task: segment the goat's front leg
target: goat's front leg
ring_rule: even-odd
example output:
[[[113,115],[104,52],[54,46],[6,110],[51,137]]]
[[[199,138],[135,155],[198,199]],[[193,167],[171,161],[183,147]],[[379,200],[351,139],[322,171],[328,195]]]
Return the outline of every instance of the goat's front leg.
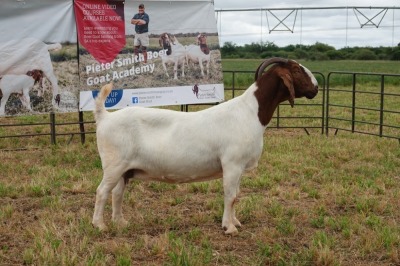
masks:
[[[169,77],[169,76],[165,62],[163,60],[162,65],[163,66],[166,76]]]
[[[201,70],[201,74],[203,78],[204,77],[204,73],[203,62],[201,58],[199,58],[199,66]]]
[[[211,59],[209,59],[208,61],[207,59],[206,69],[207,73],[207,77],[209,77],[209,67]]]
[[[32,111],[32,109],[30,103],[29,88],[28,89],[24,89],[22,95],[19,96],[21,101],[22,105],[30,111]]]
[[[112,220],[116,223],[121,226],[125,226],[129,223],[124,219],[122,212],[122,206],[123,196],[126,185],[124,178],[121,178],[118,183],[112,191]]]
[[[185,67],[185,63],[183,59],[181,66],[182,68],[182,75],[180,76],[185,77],[184,69]]]
[[[5,107],[7,102],[10,95],[8,94],[3,94],[2,98],[0,100],[0,115],[4,115],[5,113]]]
[[[240,179],[242,172],[241,168],[231,165],[228,167],[224,167],[223,179],[224,195],[224,212],[222,222],[222,226],[225,231],[225,234],[234,234],[238,232],[238,231],[235,225],[241,226],[240,222],[235,217],[234,205],[237,200],[238,192],[238,188],[240,184]]]
[[[176,60],[174,66],[174,79],[178,79],[177,76],[178,61],[179,60]]]

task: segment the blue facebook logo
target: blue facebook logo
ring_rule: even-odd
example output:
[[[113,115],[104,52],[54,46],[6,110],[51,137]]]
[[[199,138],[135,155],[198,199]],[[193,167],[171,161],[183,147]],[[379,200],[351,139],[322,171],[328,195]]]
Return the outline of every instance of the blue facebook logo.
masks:
[[[138,97],[132,97],[132,103],[135,104],[139,103],[139,101]]]

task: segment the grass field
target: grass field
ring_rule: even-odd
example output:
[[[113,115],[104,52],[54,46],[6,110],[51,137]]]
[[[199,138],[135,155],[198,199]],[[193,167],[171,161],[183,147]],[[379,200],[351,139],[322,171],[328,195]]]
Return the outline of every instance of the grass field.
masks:
[[[131,182],[125,194],[123,210],[130,223],[125,229],[111,224],[111,201],[107,205],[105,214],[110,230],[101,232],[91,226],[96,188],[101,179],[102,172],[94,134],[87,135],[86,144],[80,145],[78,137],[58,137],[58,145],[51,146],[47,137],[0,140],[2,148],[24,146],[26,151],[0,151],[0,265],[400,265],[400,145],[397,140],[357,134],[345,133],[327,137],[316,131],[307,136],[303,130],[267,129],[264,138],[265,148],[257,170],[242,177],[240,200],[236,207],[237,215],[243,226],[236,237],[225,236],[220,228],[223,209],[223,192],[221,180],[203,183],[177,185]],[[0,119],[1,123],[16,121],[22,123],[46,120],[48,115]],[[243,60],[238,65],[254,71],[260,62]],[[310,70],[323,72],[330,67],[319,69],[308,64],[323,64],[318,62],[303,62]],[[358,71],[372,72],[375,64],[368,65],[362,62]],[[234,60],[222,61],[224,70],[235,69],[231,64],[237,64]],[[398,116],[389,117],[391,124],[400,123]],[[2,127],[0,131],[3,135],[15,129]],[[47,131],[48,126],[34,128],[38,133]],[[61,119],[72,120],[70,113]],[[17,129],[20,134],[30,129]],[[286,110],[295,112],[300,106]],[[383,73],[392,67],[389,62]],[[398,85],[391,89],[398,91]],[[393,107],[399,109],[395,101]],[[91,114],[85,114],[90,120]]]

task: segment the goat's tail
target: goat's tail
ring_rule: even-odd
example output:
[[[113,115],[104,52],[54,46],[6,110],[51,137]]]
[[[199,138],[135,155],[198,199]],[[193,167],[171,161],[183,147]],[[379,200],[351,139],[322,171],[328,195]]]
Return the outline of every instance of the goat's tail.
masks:
[[[53,44],[48,44],[47,47],[48,51],[54,51],[52,50],[56,51],[61,49],[62,47],[63,46],[59,43],[55,43]]]
[[[112,82],[108,84],[107,84],[102,87],[95,100],[95,113],[94,111],[95,119],[96,121],[100,121],[103,116],[107,113],[105,106],[105,102],[107,97],[111,92],[113,88],[113,84]]]

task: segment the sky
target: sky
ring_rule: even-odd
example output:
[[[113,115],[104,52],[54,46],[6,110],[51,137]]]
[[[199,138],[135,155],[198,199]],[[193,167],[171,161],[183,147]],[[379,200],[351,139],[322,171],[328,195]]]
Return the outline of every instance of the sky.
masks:
[[[265,1],[255,0],[237,1],[227,0],[214,0],[214,6],[216,11],[216,18],[220,44],[222,45],[226,42],[231,42],[237,45],[271,42],[280,47],[295,44],[311,45],[318,42],[330,45],[336,48],[363,46],[377,47],[382,46],[397,46],[400,42],[400,0],[332,0],[328,1],[304,0]],[[304,8],[297,11],[290,10],[274,10],[268,11],[264,9],[278,9],[280,8]],[[233,9],[258,9],[255,11],[224,11]],[[306,9],[313,7],[335,7],[335,9]],[[375,7],[396,7],[397,9],[384,9]],[[351,7],[373,7],[367,9],[363,8],[355,9]],[[372,24],[379,25],[378,28]]]
[[[208,24],[195,25],[204,28],[209,28],[211,33],[215,29],[211,24],[217,28],[220,45],[229,42],[239,45],[271,42],[280,47],[295,44],[311,45],[319,42],[333,46],[338,49],[343,47],[366,46],[376,47],[383,46],[387,47],[396,46],[400,43],[400,0],[332,0],[328,1],[306,0],[288,0],[272,1],[250,0],[202,0],[212,5],[210,1],[214,1],[215,14],[211,11],[202,13],[201,19]],[[0,41],[21,36],[34,36],[48,42],[76,41],[76,31],[73,30],[74,20],[72,9],[73,0],[0,0]],[[172,12],[160,14],[172,19],[165,25],[177,25],[180,21],[179,17],[194,19],[193,12],[187,12],[186,4],[199,5],[191,0],[187,0],[188,3],[178,3],[171,5]],[[128,0],[126,6],[127,19],[136,9],[130,9],[132,5],[140,0]],[[153,12],[152,31],[158,33],[157,29],[164,29],[155,22],[166,20],[158,19]],[[359,9],[360,13],[355,9],[346,7],[391,7],[392,9],[385,10],[381,8]],[[378,28],[368,25],[360,27],[369,20],[380,26]],[[306,9],[311,7],[341,7],[336,9]],[[256,9],[256,11],[225,11],[233,9]],[[152,1],[144,0],[149,7],[150,13]],[[273,9],[286,8],[290,10],[273,10],[267,11],[268,8]],[[284,22],[290,31],[273,16]],[[293,8],[304,8],[292,13]],[[132,28],[128,22],[128,33]],[[174,32],[171,27],[168,32]],[[172,1],[162,0],[167,3]],[[30,12],[34,9],[38,12]],[[18,25],[18,31],[14,30]]]

